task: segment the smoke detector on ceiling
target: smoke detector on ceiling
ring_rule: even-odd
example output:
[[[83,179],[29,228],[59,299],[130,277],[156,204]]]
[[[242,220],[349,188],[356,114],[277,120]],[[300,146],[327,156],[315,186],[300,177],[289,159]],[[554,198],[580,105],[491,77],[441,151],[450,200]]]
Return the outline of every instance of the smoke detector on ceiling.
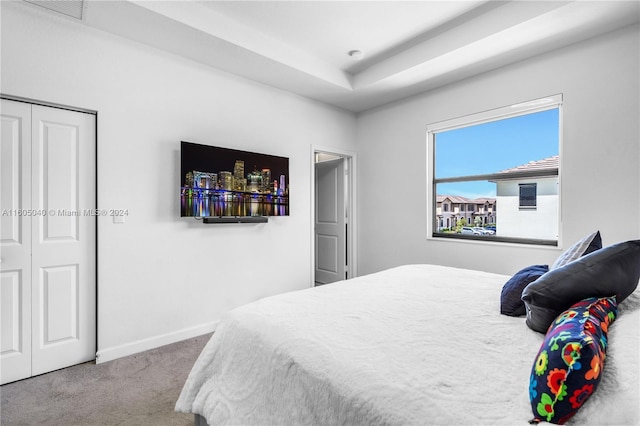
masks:
[[[22,0],[28,3],[33,4],[58,13],[80,20],[83,18],[84,4],[84,0]]]
[[[364,54],[362,51],[358,50],[352,50],[348,52],[349,55],[353,60],[358,61],[364,58]]]

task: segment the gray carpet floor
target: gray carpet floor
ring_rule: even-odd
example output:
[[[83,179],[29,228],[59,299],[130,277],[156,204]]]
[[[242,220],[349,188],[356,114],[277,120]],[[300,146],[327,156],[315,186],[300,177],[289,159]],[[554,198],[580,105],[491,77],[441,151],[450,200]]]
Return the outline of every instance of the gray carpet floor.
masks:
[[[211,335],[209,334],[97,365],[93,361],[1,386],[0,424],[4,426],[35,425],[57,426],[80,425],[86,426],[135,425],[172,426],[193,425],[193,416],[174,412],[174,406],[183,385],[194,362]]]

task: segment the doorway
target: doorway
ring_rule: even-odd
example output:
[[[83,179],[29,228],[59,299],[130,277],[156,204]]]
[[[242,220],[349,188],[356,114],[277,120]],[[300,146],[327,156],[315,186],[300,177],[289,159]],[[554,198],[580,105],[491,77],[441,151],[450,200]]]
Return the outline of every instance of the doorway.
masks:
[[[1,120],[2,207],[1,228],[2,263],[0,263],[1,346],[0,355],[2,384],[33,376],[95,359],[96,339],[96,162],[96,113],[51,106],[3,96]]]
[[[313,273],[312,281],[314,286],[327,284],[346,279],[353,278],[356,274],[355,255],[356,251],[355,236],[356,225],[355,220],[355,154],[351,153],[319,148],[314,148],[313,153],[312,203],[313,219],[312,253]]]

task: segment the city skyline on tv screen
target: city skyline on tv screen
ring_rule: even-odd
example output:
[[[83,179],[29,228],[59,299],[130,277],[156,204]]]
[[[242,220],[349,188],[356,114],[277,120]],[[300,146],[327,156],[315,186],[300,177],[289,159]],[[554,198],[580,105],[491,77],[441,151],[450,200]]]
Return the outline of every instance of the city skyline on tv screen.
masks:
[[[289,216],[289,159],[284,157],[181,141],[181,182],[180,193],[181,217],[215,217],[272,216]]]

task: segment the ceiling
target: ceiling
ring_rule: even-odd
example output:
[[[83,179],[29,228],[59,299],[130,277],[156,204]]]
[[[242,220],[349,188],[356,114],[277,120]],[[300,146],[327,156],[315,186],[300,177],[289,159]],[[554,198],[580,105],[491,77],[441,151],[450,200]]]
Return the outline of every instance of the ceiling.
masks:
[[[189,1],[104,1],[84,0],[82,21],[87,25],[165,50],[203,64],[354,112],[359,112],[573,43],[640,21],[640,1],[365,1]],[[357,61],[348,54],[354,50],[361,50],[363,57]]]

